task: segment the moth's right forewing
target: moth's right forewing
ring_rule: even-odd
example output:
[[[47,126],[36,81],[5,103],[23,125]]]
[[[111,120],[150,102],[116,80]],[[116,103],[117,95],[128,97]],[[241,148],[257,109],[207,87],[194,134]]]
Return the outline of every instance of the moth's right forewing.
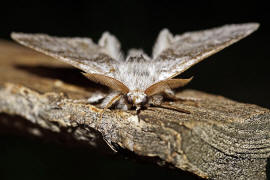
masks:
[[[127,94],[129,92],[129,88],[121,82],[118,80],[111,77],[100,74],[95,74],[83,73],[84,77],[85,76],[92,81],[95,81],[93,82],[99,83],[108,87],[115,90],[124,93],[122,94]]]
[[[25,46],[55,58],[72,65],[88,73],[99,73],[103,74],[110,75],[110,73],[113,68],[113,64],[118,62],[102,51],[102,47],[97,45],[89,38],[63,38],[51,36],[44,34],[36,34],[16,33],[12,33],[11,36],[14,40]]]
[[[184,33],[183,35],[178,35],[172,38],[171,42],[162,52],[154,56],[158,56],[154,60],[154,62],[159,63],[166,63],[167,61],[168,66],[162,69],[162,80],[175,77],[197,63],[211,55],[240,40],[247,36],[253,32],[259,27],[259,23],[248,23],[244,24],[237,24],[227,25],[219,27],[206,30],[191,32]]]

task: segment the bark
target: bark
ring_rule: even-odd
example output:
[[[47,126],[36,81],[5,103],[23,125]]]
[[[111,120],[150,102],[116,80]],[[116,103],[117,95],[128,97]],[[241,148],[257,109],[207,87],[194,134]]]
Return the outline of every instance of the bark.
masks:
[[[190,114],[154,107],[141,111],[138,119],[134,111],[106,110],[100,119],[99,113],[101,109],[84,101],[96,91],[104,88],[91,82],[81,75],[79,71],[48,57],[24,48],[9,42],[0,41],[0,113],[20,116],[26,119],[28,124],[19,126],[25,131],[29,131],[34,135],[43,136],[44,131],[49,131],[67,136],[74,141],[86,142],[92,148],[107,150],[112,149],[121,153],[120,148],[146,158],[153,157],[161,164],[169,164],[175,168],[191,172],[203,178],[218,179],[266,179],[269,169],[269,164],[267,160],[270,154],[270,110],[255,105],[240,103],[220,96],[208,94],[193,90],[184,90],[176,95],[185,98],[198,98],[198,102],[188,101],[179,101],[173,102],[169,105],[190,111]],[[14,119],[10,118],[5,119],[2,114],[1,119],[2,124],[9,123]]]

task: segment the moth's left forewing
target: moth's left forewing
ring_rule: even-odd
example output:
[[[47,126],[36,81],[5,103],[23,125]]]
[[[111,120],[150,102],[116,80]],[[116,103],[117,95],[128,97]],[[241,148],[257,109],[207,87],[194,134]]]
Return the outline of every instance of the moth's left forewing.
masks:
[[[99,45],[95,44],[90,38],[67,38],[51,36],[44,34],[38,34],[16,33],[11,34],[12,39],[25,46],[33,49],[40,52],[53,57],[59,60],[69,64],[84,71],[88,73],[97,73],[104,74],[111,77],[113,73],[111,73],[114,69],[114,65],[119,62],[112,57],[113,56],[120,52],[118,45],[115,42],[111,36],[107,35],[103,37]],[[115,46],[113,45],[118,46],[114,49],[110,46]],[[105,41],[108,42],[106,45]],[[108,50],[110,48],[113,50]],[[104,43],[101,42],[104,41]]]
[[[227,25],[220,27],[207,30],[184,33],[183,35],[178,35],[173,38],[167,48],[162,51],[154,60],[154,62],[167,63],[169,65],[161,70],[162,74],[162,78],[161,80],[174,77],[185,71],[187,69],[192,66],[211,55],[238,41],[247,36],[253,32],[259,27],[259,23],[248,23],[244,24],[237,24]]]

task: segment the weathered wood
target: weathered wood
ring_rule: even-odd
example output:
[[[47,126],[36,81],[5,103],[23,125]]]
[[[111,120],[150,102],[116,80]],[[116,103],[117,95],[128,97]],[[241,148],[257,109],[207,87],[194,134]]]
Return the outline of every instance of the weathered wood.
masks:
[[[0,112],[21,116],[41,128],[58,133],[64,132],[76,141],[84,141],[93,147],[106,148],[105,142],[114,149],[121,148],[131,151],[140,156],[157,157],[162,162],[170,163],[174,167],[194,173],[201,177],[215,179],[266,179],[267,167],[267,159],[270,155],[270,110],[255,105],[239,103],[220,96],[212,95],[193,90],[186,90],[176,95],[183,97],[191,97],[201,99],[195,103],[191,101],[174,102],[170,105],[189,110],[191,114],[182,113],[171,110],[153,107],[143,110],[138,118],[133,111],[124,112],[119,110],[107,110],[103,115],[102,119],[99,118],[100,109],[93,105],[88,104],[84,101],[101,86],[92,83],[71,67],[45,56],[11,43],[2,41],[0,47]],[[37,135],[42,136],[42,132],[37,129],[27,129]]]

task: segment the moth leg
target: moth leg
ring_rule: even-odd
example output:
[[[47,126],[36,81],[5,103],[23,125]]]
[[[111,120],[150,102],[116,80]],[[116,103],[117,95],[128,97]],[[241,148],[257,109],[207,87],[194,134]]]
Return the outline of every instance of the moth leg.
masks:
[[[164,92],[165,96],[170,99],[174,100],[183,101],[191,101],[196,103],[197,102],[201,100],[199,98],[189,97],[180,97],[176,96],[173,90],[171,89],[166,89]]]
[[[87,102],[91,104],[98,103],[107,96],[106,95],[106,94],[102,92],[98,91],[94,92],[93,92],[91,96],[87,99]]]
[[[126,110],[124,111],[131,109],[132,105],[127,102],[125,98],[121,98],[118,102],[116,106],[116,109]]]
[[[119,93],[117,94],[111,98],[111,100],[105,105],[106,106],[102,108],[104,109],[100,112],[100,121],[102,118],[102,116],[105,111],[105,110],[109,108],[113,105],[118,101],[121,99],[122,95]]]
[[[110,91],[108,95],[104,98],[100,104],[100,108],[105,108],[110,101],[116,96],[119,95],[119,92],[114,91]]]
[[[172,106],[169,104],[165,102],[163,102],[164,97],[161,95],[154,95],[150,100],[150,104],[155,107],[159,107],[172,110],[177,111],[183,113],[191,114],[189,113],[191,112],[182,108]]]

